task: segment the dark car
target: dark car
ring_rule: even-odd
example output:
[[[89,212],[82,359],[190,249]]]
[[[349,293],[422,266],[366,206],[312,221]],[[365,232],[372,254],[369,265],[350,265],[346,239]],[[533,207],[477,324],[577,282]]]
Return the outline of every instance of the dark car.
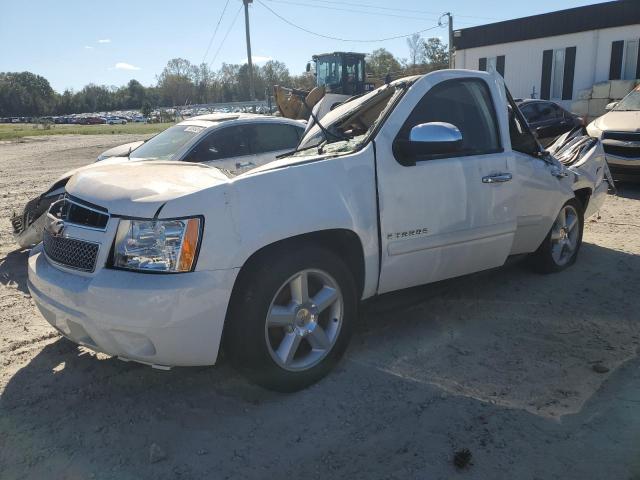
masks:
[[[551,144],[561,135],[571,130],[576,127],[584,125],[584,120],[580,117],[565,110],[554,102],[543,100],[526,99],[522,101],[518,104],[521,111],[525,117],[531,128],[538,138],[541,144],[545,147]]]
[[[86,125],[105,124],[106,122],[105,118],[99,117],[85,117],[84,119],[83,117],[79,123]]]

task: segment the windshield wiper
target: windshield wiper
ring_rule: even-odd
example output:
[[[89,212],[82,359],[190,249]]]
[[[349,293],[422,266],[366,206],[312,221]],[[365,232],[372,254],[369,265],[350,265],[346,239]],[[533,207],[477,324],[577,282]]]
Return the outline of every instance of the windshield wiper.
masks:
[[[346,140],[349,138],[337,134],[330,131],[324,127],[317,117],[313,112],[313,109],[309,107],[304,99],[303,100],[304,104],[310,112],[312,119],[322,132],[325,139],[325,143],[330,143],[329,138],[329,134],[338,140]]]

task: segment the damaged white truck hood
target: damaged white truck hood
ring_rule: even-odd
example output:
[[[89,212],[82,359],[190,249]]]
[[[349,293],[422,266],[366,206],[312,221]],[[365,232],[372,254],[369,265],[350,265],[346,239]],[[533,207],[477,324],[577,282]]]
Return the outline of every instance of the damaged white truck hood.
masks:
[[[164,162],[155,161],[153,162],[132,162],[111,164],[80,171],[73,175],[66,186],[67,193],[83,200],[105,208],[112,214],[146,218],[152,218],[166,202],[198,191],[228,182],[228,178],[216,168],[200,164],[168,161]]]

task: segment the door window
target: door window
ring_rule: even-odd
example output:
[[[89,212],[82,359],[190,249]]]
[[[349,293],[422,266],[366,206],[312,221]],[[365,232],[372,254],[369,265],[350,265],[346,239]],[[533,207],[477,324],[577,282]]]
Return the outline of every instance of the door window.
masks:
[[[521,111],[528,123],[534,123],[540,121],[540,112],[536,103],[530,103],[520,107]]]
[[[554,104],[549,103],[539,104],[540,110],[540,121],[546,122],[554,120],[558,117],[558,113],[557,109]]]
[[[299,136],[302,130],[292,125],[287,125],[272,123],[259,123],[246,126],[251,147],[251,153],[256,154],[285,150],[294,150],[299,141]]]
[[[512,150],[534,156],[538,155],[540,148],[538,143],[521,113],[507,90],[509,128]]]
[[[246,155],[250,154],[247,134],[244,130],[243,126],[230,126],[216,130],[203,139],[200,143],[193,148],[186,160],[192,162],[205,162]]]
[[[486,154],[502,151],[494,106],[489,89],[484,81],[477,79],[455,79],[439,83],[429,90],[413,110],[398,134],[397,139],[408,141],[410,131],[414,126],[431,122],[445,122],[453,125],[458,128],[462,135],[462,149],[451,156],[462,156]],[[443,158],[441,154],[433,158]]]

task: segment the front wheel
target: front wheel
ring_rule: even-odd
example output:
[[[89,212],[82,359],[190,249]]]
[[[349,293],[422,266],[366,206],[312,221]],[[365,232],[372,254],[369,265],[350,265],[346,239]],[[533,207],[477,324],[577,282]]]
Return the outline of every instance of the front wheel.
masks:
[[[548,234],[536,252],[531,256],[530,263],[533,269],[541,273],[551,273],[561,271],[575,263],[582,241],[584,222],[582,205],[574,198],[565,203],[558,214]]]
[[[308,246],[266,256],[242,279],[232,303],[225,337],[226,349],[234,364],[254,382],[273,390],[287,392],[296,391],[315,383],[329,372],[345,351],[349,340],[357,308],[357,295],[353,276],[343,261],[330,251],[318,247]]]

